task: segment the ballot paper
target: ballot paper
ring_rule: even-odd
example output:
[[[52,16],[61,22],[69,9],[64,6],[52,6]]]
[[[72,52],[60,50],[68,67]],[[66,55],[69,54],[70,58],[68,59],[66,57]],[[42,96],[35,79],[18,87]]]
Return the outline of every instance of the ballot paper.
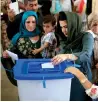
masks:
[[[18,60],[18,55],[10,51],[6,50],[6,51],[10,57],[14,60]]]
[[[42,68],[54,68],[54,65],[50,62],[46,63],[41,64]]]
[[[13,9],[15,13],[15,14],[19,14],[19,9],[18,2],[13,2],[15,3],[10,3],[9,5],[10,9]]]

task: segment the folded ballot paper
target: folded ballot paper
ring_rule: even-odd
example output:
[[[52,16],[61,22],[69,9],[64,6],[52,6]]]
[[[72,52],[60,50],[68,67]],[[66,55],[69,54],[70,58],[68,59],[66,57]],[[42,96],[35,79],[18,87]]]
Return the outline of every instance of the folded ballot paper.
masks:
[[[18,55],[10,51],[6,50],[6,51],[10,57],[14,60],[18,60]]]
[[[42,68],[54,68],[54,65],[50,62],[46,63],[41,64]]]
[[[15,13],[15,14],[19,14],[19,9],[18,2],[13,2],[15,3],[10,3],[9,5],[10,9],[13,9]]]

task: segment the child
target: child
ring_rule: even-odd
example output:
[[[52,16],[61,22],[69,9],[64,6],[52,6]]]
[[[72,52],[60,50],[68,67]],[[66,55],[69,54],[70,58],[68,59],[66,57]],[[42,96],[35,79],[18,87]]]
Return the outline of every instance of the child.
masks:
[[[87,91],[85,91],[88,96],[89,96],[94,100],[98,100],[98,86],[95,85],[90,82],[82,72],[78,69],[74,67],[68,67],[67,70],[66,68],[64,72],[66,72],[64,73],[69,72],[73,74],[78,78],[80,82],[86,90]],[[98,67],[97,65],[96,67]],[[97,64],[98,64],[98,63],[97,62]]]
[[[32,51],[34,55],[35,54],[36,54],[40,52],[42,53],[42,57],[45,58],[50,58],[54,56],[55,54],[55,50],[57,43],[56,38],[54,33],[55,25],[56,21],[53,15],[46,15],[43,20],[43,26],[44,34],[41,39],[41,47],[38,49],[36,49]]]

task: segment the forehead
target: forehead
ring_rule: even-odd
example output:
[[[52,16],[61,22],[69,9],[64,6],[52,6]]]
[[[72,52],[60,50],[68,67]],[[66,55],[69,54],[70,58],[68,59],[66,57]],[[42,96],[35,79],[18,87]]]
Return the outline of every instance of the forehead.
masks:
[[[61,27],[62,26],[65,25],[63,26],[67,25],[67,21],[65,20],[61,21],[59,21]]]
[[[38,1],[36,0],[33,1],[33,0],[29,1],[28,0],[28,4],[33,4],[33,5],[38,3]]]
[[[52,26],[51,22],[47,23],[43,23],[44,26]]]
[[[35,21],[36,20],[34,16],[30,16],[25,20],[28,21],[30,20]]]

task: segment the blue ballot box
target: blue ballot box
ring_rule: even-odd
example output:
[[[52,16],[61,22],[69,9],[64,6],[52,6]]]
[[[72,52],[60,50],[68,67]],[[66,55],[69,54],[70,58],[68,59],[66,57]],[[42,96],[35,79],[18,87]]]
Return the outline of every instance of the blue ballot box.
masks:
[[[18,61],[17,59],[16,65],[14,67],[14,77],[17,81],[19,97],[20,101],[45,101],[43,100],[50,101],[68,101],[70,97],[71,80],[73,77],[73,75],[69,73],[64,74],[64,69],[69,66],[73,66],[74,63],[71,61],[65,61],[59,64],[60,65],[53,66],[50,59],[19,59]]]

